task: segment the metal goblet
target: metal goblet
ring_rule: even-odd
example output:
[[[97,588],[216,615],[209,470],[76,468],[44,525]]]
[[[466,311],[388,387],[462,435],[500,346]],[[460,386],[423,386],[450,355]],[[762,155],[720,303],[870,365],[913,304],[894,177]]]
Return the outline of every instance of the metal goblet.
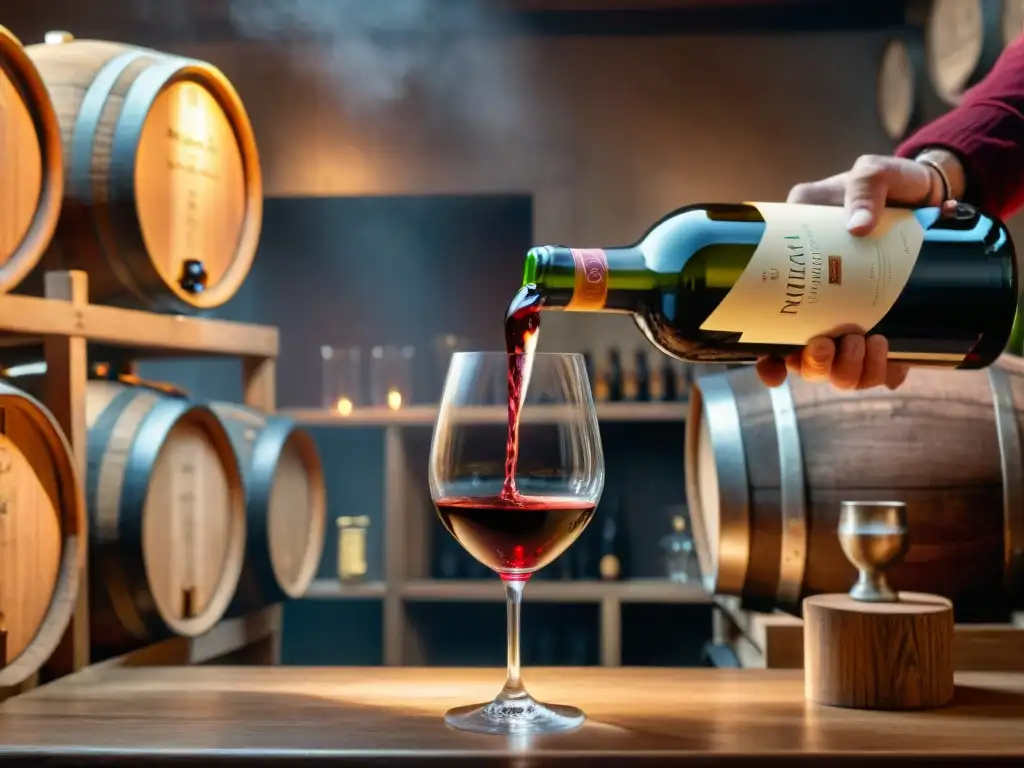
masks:
[[[838,532],[843,553],[859,571],[859,578],[848,594],[854,599],[865,602],[898,602],[898,595],[888,584],[884,572],[887,567],[903,559],[909,548],[909,537],[906,506],[904,502],[882,501],[842,501]]]

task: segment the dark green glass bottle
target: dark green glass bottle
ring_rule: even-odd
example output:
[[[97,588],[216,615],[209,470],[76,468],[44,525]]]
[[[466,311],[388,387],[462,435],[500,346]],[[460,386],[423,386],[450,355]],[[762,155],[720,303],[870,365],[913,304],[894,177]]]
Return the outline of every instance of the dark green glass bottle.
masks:
[[[765,354],[784,355],[816,336],[857,332],[883,335],[889,340],[890,360],[959,368],[986,367],[1004,351],[1010,338],[1018,299],[1017,263],[1010,233],[1001,221],[962,204],[953,216],[940,217],[939,209],[888,209],[870,237],[855,238],[846,231],[843,208],[775,203],[691,205],[676,211],[655,224],[637,244],[624,247],[580,249],[547,245],[534,248],[527,254],[523,283],[538,294],[543,310],[630,313],[648,339],[667,354],[690,361],[750,362]]]

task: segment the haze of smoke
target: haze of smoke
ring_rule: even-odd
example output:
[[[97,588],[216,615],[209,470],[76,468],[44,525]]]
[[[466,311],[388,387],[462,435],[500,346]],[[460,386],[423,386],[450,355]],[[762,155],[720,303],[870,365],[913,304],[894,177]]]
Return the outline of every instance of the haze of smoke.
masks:
[[[510,31],[508,17],[500,17],[481,2],[471,3],[455,0],[231,0],[231,24],[241,36],[256,40],[314,40],[325,55],[321,62],[328,77],[337,84],[336,95],[346,106],[356,109],[385,109],[414,94],[423,94],[435,115],[478,130],[510,131],[528,116],[531,102],[520,64],[510,46],[489,40],[465,40]]]

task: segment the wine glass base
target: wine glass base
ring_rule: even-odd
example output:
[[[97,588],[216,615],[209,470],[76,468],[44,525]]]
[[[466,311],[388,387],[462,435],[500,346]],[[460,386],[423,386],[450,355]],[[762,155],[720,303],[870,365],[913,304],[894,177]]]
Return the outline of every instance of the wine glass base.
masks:
[[[498,734],[530,734],[551,733],[571,730],[579,727],[585,720],[585,714],[579,709],[571,706],[540,703],[530,698],[513,702],[496,700],[489,703],[464,706],[451,709],[445,715],[445,724],[457,729],[479,733]]]

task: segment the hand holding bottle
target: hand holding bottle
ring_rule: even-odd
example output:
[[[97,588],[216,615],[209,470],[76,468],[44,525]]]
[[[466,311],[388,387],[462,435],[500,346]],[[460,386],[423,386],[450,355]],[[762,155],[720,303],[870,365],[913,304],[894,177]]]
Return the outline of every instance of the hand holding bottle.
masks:
[[[818,181],[798,184],[789,193],[787,203],[845,206],[847,217],[847,228],[852,235],[865,236],[873,231],[886,205],[921,207],[938,205],[955,206],[948,198],[959,195],[964,187],[963,170],[955,156],[943,150],[929,150],[914,160],[896,157],[866,155],[858,158],[850,170]],[[838,389],[863,389],[884,385],[893,390],[904,381],[909,370],[908,365],[888,363],[888,343],[884,336],[853,333],[835,338],[818,337],[811,340],[801,351],[792,353],[785,359],[770,357],[762,358],[757,365],[760,378],[768,386],[778,386],[786,380],[788,370],[810,381],[829,381]],[[949,190],[939,171],[931,163],[939,164],[948,178]]]

